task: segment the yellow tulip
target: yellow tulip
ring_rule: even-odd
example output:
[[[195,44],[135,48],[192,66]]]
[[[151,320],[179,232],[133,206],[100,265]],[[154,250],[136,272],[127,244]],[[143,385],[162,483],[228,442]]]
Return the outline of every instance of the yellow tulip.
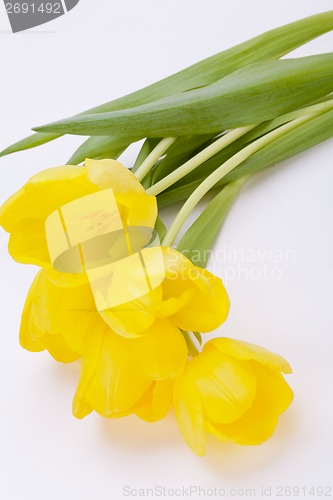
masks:
[[[57,361],[67,363],[81,358],[82,367],[80,380],[73,404],[74,415],[80,418],[95,410],[105,417],[117,417],[133,413],[148,421],[153,421],[163,417],[171,408],[173,379],[183,370],[188,357],[187,345],[180,330],[166,318],[156,320],[144,337],[128,339],[114,333],[103,320],[96,310],[92,293],[88,283],[76,287],[60,286],[52,280],[52,275],[45,270],[39,272],[28,295],[22,318],[20,333],[21,346],[31,351],[40,351],[47,349]]]
[[[263,348],[243,342],[226,338],[218,338],[207,342],[202,352],[192,359],[187,365],[184,372],[175,382],[174,399],[176,416],[181,433],[192,450],[199,456],[203,456],[206,451],[207,432],[224,441],[229,441],[244,445],[254,445],[262,443],[270,437],[276,427],[279,415],[287,409],[294,395],[281,373],[291,373],[291,367],[285,359]]]
[[[172,402],[172,378],[184,367],[187,357],[187,347],[185,341],[180,332],[169,327],[165,324],[160,324],[155,332],[151,332],[151,338],[143,337],[144,342],[126,339],[114,333],[108,329],[93,332],[86,341],[82,359],[82,369],[80,379],[73,403],[73,413],[78,418],[82,418],[94,410],[104,417],[109,418],[116,418],[135,413],[141,418],[147,421],[153,421],[163,418],[171,408]]]
[[[87,159],[84,167],[74,166],[64,166],[52,168],[41,172],[32,177],[20,190],[6,201],[0,209],[0,225],[10,234],[9,251],[13,258],[18,262],[32,264],[51,270],[52,265],[45,227],[46,221],[62,207],[67,205],[78,199],[103,191],[112,190],[123,225],[127,228],[139,226],[154,227],[157,215],[157,205],[155,196],[148,196],[140,183],[132,173],[115,160],[91,160]],[[71,280],[73,276],[61,277]]]
[[[191,331],[209,332],[217,328],[226,320],[229,310],[229,299],[221,279],[206,270],[196,266],[182,254],[169,247],[156,247],[148,249],[144,249],[140,252],[147,260],[146,270],[151,280],[160,282],[160,284],[142,296],[114,307],[100,311],[101,316],[112,329],[119,334],[126,337],[132,337],[144,335],[147,330],[158,319],[167,318],[175,325],[182,330]],[[159,259],[158,249],[160,248],[163,261],[163,279],[160,279],[162,274],[160,261],[155,262],[156,255]],[[135,275],[135,269],[131,268],[131,275]]]

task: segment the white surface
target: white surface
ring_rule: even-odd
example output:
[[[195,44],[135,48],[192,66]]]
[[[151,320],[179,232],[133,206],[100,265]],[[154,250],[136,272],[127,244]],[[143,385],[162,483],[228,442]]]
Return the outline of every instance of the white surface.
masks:
[[[0,352],[0,498],[5,500],[122,499],[124,485],[136,488],[197,486],[224,488],[231,497],[251,496],[246,488],[255,488],[257,498],[262,497],[261,488],[272,486],[271,498],[278,498],[276,486],[326,486],[332,482],[332,380],[333,376],[332,297],[333,265],[332,217],[332,140],[251,179],[236,201],[215,247],[256,253],[256,263],[245,262],[238,278],[227,280],[232,304],[231,316],[219,333],[261,344],[284,355],[293,365],[294,374],[289,380],[296,394],[293,406],[283,417],[273,438],[263,446],[246,448],[222,444],[212,440],[206,458],[199,459],[189,451],[179,435],[173,415],[159,423],[148,425],[133,417],[114,421],[104,421],[96,415],[79,422],[71,416],[71,401],[78,375],[78,367],[57,365],[46,353],[32,354],[21,350],[17,339],[21,311],[35,268],[15,264],[6,253],[7,234],[0,232],[1,347]],[[263,0],[205,0],[134,1],[82,0],[71,13],[31,32],[11,35],[2,2],[0,6],[1,84],[2,120],[1,149],[28,134],[30,127],[64,117],[132,91],[223,49],[273,27],[332,8],[331,0],[280,0],[274,3]],[[50,166],[64,163],[81,140],[71,137],[0,160],[0,203],[21,186],[33,173]],[[295,52],[300,55],[333,50],[333,35],[329,34]],[[289,262],[277,264],[264,255],[268,251],[289,250]],[[223,276],[234,271],[238,265],[232,259],[219,268]],[[275,267],[283,275],[274,280]],[[126,161],[133,161],[133,155],[127,155]]]

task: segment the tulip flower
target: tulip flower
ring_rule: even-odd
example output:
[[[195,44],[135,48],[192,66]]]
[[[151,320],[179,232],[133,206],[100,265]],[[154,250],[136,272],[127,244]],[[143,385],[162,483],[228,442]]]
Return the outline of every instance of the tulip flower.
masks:
[[[122,222],[126,227],[139,226],[154,227],[157,215],[156,197],[148,196],[140,183],[132,173],[115,160],[91,160],[87,159],[84,167],[72,166],[61,166],[42,171],[34,176],[16,193],[7,200],[0,208],[0,225],[10,234],[9,251],[12,257],[18,262],[37,265],[50,270],[53,270],[46,233],[46,222],[48,217],[63,206],[83,197],[109,189],[112,189]]]
[[[109,418],[116,418],[135,413],[144,420],[152,422],[163,418],[168,412],[172,405],[172,397],[173,377],[184,367],[187,357],[187,346],[184,338],[178,330],[166,322],[161,321],[156,328],[142,339],[134,340],[126,339],[116,334],[102,324],[87,336],[84,347],[82,359],[82,367],[80,379],[73,403],[73,414],[78,418],[83,418],[94,410],[104,417]]]
[[[105,307],[100,314],[109,326],[119,334],[128,337],[145,335],[146,330],[151,327],[158,318],[168,318],[174,325],[183,330],[190,331],[210,332],[218,327],[226,320],[229,310],[229,299],[221,279],[206,270],[196,266],[182,254],[169,247],[154,247],[156,248],[143,249],[141,253],[147,259],[146,272],[151,281],[158,280],[158,285],[140,297],[111,308]],[[139,268],[130,267],[130,274],[133,280]],[[132,281],[128,278],[121,286],[125,286]],[[112,287],[112,291],[117,292]]]
[[[54,282],[49,272],[43,269],[37,276],[28,295],[22,318],[20,333],[20,342],[23,347],[35,353],[46,349],[59,362],[67,363],[80,359],[82,368],[80,380],[73,405],[74,415],[80,418],[95,410],[105,417],[114,417],[136,412],[143,419],[151,421],[161,418],[170,408],[172,401],[172,380],[183,370],[188,357],[188,349],[180,329],[167,319],[158,319],[142,338],[128,339],[114,333],[103,320],[96,310],[92,293],[88,283],[76,287],[62,286]]]
[[[226,338],[217,338],[206,343],[202,352],[192,359],[187,365],[184,372],[175,382],[174,400],[176,415],[180,430],[186,442],[198,456],[203,456],[206,451],[207,432],[223,441],[229,441],[244,445],[257,445],[268,439],[272,434],[277,424],[279,415],[287,409],[294,395],[281,373],[291,373],[291,367],[284,358],[258,346]]]

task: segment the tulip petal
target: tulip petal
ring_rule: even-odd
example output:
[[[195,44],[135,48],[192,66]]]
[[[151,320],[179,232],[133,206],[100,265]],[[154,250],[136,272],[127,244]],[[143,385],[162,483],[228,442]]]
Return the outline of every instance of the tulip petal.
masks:
[[[127,340],[113,333],[109,328],[104,326],[104,330],[100,327],[91,332],[87,339],[82,359],[82,373],[73,403],[74,414],[80,419],[90,407],[105,417],[114,417],[131,411],[147,390],[152,382],[139,376],[133,367],[128,355]]]
[[[210,422],[228,423],[240,418],[252,405],[255,398],[257,387],[256,379],[254,371],[250,363],[244,362],[222,355],[215,349],[209,346],[205,345],[203,355],[197,357],[192,361],[194,382],[201,396],[206,417]]]
[[[37,336],[35,333],[32,322],[31,313],[33,298],[38,281],[39,282],[42,271],[40,271],[37,275],[31,286],[29,291],[27,297],[22,314],[20,330],[20,343],[23,348],[28,350],[32,352],[40,352],[45,350],[45,346],[42,341],[39,334]]]
[[[282,357],[270,351],[259,346],[242,341],[226,338],[217,338],[208,342],[222,353],[228,356],[234,357],[240,360],[253,360],[269,367],[287,374],[292,373],[292,369],[287,361]]]
[[[153,229],[154,228],[157,216],[157,202],[155,196],[149,196],[145,193],[133,193],[128,191],[125,193],[115,194],[116,201],[120,207],[120,213],[127,226],[146,227]]]
[[[68,346],[62,334],[58,335],[46,335],[42,337],[42,342],[45,348],[56,361],[63,363],[71,363],[79,359],[80,355],[76,352],[72,351]]]
[[[281,415],[289,406],[293,399],[293,392],[281,373],[267,367],[257,362],[253,362],[252,365],[255,371],[258,384],[258,395],[263,406],[263,414],[266,407],[266,412],[270,412],[275,415]]]
[[[185,307],[190,301],[194,293],[192,289],[186,290],[177,297],[171,297],[163,301],[160,308],[158,312],[158,317],[160,318],[172,316],[179,311]]]
[[[183,330],[192,331],[208,332],[213,330],[220,326],[226,319],[229,311],[229,298],[221,280],[206,270],[195,266],[185,257],[178,252],[170,248],[163,248],[165,258],[166,278],[163,283],[163,299],[167,300],[171,298],[181,298],[184,293],[191,290],[193,296],[177,312],[170,317],[173,323]]]
[[[162,381],[154,382],[150,387],[143,398],[140,402],[140,406],[135,412],[138,417],[147,422],[154,422],[163,419],[169,412],[172,406],[173,400],[173,389],[174,381],[166,379]]]
[[[5,202],[0,209],[0,225],[8,232],[12,233],[9,249],[14,259],[23,263],[29,263],[48,267],[50,262],[45,233],[45,219],[55,210],[68,202],[96,191],[96,187],[86,179],[86,170],[82,167],[67,166],[52,168],[41,172],[32,177],[27,184]]]
[[[41,172],[32,177],[23,188],[22,188],[5,202],[0,209],[0,223],[8,233],[15,230],[18,223],[23,219],[35,219],[44,221],[48,215],[61,206],[75,199],[91,193],[97,190],[95,186],[87,180],[86,169],[82,167],[70,166],[65,166],[47,169]]]
[[[119,335],[130,338],[134,338],[146,334],[146,332],[154,322],[162,300],[162,292],[161,287],[158,287],[154,290],[152,290],[147,294],[137,299],[99,312],[104,321]]]
[[[52,335],[40,330],[40,327],[36,325],[34,321],[35,298],[38,295],[45,272],[40,271],[34,281],[28,294],[22,315],[20,331],[20,343],[22,347],[32,352],[40,352],[47,349],[53,358],[57,361],[65,363],[69,363],[78,359],[80,356],[69,347],[61,333]]]
[[[174,377],[184,369],[188,356],[188,350],[186,342],[180,330],[167,320],[157,320],[149,329],[145,335],[136,339],[132,339],[128,341],[128,347],[134,367],[141,376],[156,380],[161,380]]]
[[[87,274],[83,273],[63,273],[56,270],[52,268],[47,269],[48,278],[50,282],[57,286],[65,288],[75,288],[79,286],[87,285],[88,281],[87,278]]]
[[[253,405],[247,413],[241,418],[230,424],[217,424],[207,423],[207,430],[223,441],[232,441],[242,445],[257,445],[267,440],[273,433],[278,421],[278,417],[290,404],[293,398],[293,393],[281,374],[275,371],[258,364],[254,362],[258,385],[257,394]]]
[[[194,453],[199,456],[205,455],[207,439],[204,421],[204,411],[201,399],[190,377],[186,374],[175,381],[174,400],[175,412],[179,428],[182,435],[185,440]]]
[[[32,285],[28,294],[25,307],[23,312],[20,333],[20,340],[23,347],[29,350],[42,350],[46,348],[52,356],[61,361],[66,362],[71,358],[77,359],[82,352],[85,338],[88,332],[99,323],[105,328],[105,324],[95,309],[92,293],[88,284],[75,287],[62,287],[53,282],[46,270],[39,272]],[[57,336],[57,340],[52,338]]]
[[[87,178],[92,183],[100,190],[112,188],[115,194],[132,192],[135,193],[145,193],[144,188],[134,174],[130,170],[126,168],[118,161],[111,159],[103,159],[101,160],[85,159],[85,166],[87,170]]]
[[[222,441],[227,441],[236,443],[242,445],[252,446],[261,444],[271,437],[278,423],[278,417],[263,418],[263,417],[258,410],[256,405],[254,405],[252,410],[247,413],[242,419],[229,424],[215,424],[207,423],[206,430]]]
[[[112,188],[117,202],[120,206],[120,211],[123,219],[127,226],[144,226],[153,228],[157,217],[157,204],[155,196],[147,196],[143,187],[134,174],[120,163],[113,159],[96,160],[86,159],[85,164],[87,171],[87,177],[99,190]]]
[[[194,291],[193,297],[185,307],[172,316],[172,321],[182,329],[189,331],[199,331],[203,333],[212,331],[219,327],[226,319],[228,315],[230,306],[228,296],[221,279],[213,275],[204,269],[196,268],[200,274],[195,278],[191,280]],[[202,284],[209,284],[209,287],[204,290]]]
[[[51,264],[45,234],[44,223],[38,220],[24,218],[17,222],[15,231],[10,236],[8,248],[10,255],[16,261],[25,264],[34,264],[43,267],[51,268]]]

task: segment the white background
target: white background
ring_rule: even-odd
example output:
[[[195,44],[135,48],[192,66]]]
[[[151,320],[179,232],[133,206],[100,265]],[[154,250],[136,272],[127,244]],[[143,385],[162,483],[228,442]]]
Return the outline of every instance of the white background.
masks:
[[[1,320],[0,333],[0,498],[6,500],[121,499],[123,486],[149,488],[160,485],[169,488],[196,485],[226,489],[255,488],[257,497],[261,497],[261,487],[273,486],[271,498],[278,498],[276,486],[325,486],[332,483],[332,413],[333,348],[332,291],[333,271],[332,210],[332,140],[256,176],[243,190],[233,206],[215,247],[257,252],[257,262],[242,262],[243,269],[237,279],[229,279],[227,284],[232,304],[231,316],[218,333],[260,344],[284,355],[292,364],[295,374],[288,378],[295,392],[295,402],[282,419],[272,439],[260,447],[241,447],[210,441],[206,458],[195,457],[180,438],[173,414],[157,424],[147,424],[133,417],[106,422],[95,415],[78,422],[71,416],[71,401],[78,375],[78,366],[56,364],[47,353],[34,354],[23,351],[17,342],[20,316],[27,290],[36,270],[13,262],[7,254],[7,235],[0,230],[0,294]],[[194,0],[142,1],[82,0],[76,8],[54,22],[21,34],[11,34],[4,7],[0,4],[1,86],[1,125],[0,149],[28,134],[30,127],[70,115],[142,87],[201,59],[276,26],[332,8],[330,0],[232,0]],[[39,148],[0,159],[0,203],[16,190],[34,173],[45,168],[65,163],[82,139],[69,137]],[[304,55],[333,50],[333,34],[328,34],[294,53]],[[295,258],[278,265],[265,255],[269,249],[294,252]],[[218,269],[222,275],[237,268],[237,263],[230,259]],[[282,273],[279,280],[262,275],[265,264],[270,274],[277,266]],[[134,151],[123,159],[129,165],[133,161]]]

